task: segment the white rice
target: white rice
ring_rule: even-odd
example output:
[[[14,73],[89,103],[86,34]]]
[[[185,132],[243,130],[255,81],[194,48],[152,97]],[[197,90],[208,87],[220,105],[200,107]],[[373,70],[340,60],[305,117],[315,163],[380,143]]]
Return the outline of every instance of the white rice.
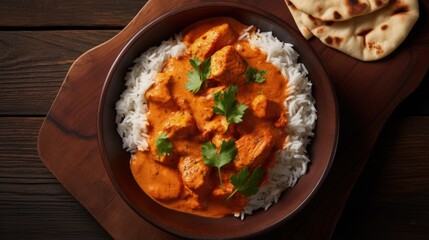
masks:
[[[182,55],[186,47],[177,36],[166,41],[162,42],[160,46],[150,48],[134,61],[134,65],[127,74],[125,78],[125,83],[126,89],[121,95],[116,104],[116,122],[118,125],[117,130],[123,141],[123,148],[132,153],[138,150],[142,151],[148,148],[148,136],[146,132],[148,124],[146,113],[148,109],[145,97],[145,93],[151,86],[154,82],[154,77],[161,69],[165,61],[171,57],[178,57]]]
[[[282,150],[277,155],[275,164],[269,171],[268,182],[254,195],[250,197],[247,205],[241,213],[237,213],[235,216],[244,219],[245,214],[252,214],[254,210],[262,208],[266,210],[273,204],[277,202],[283,191],[294,186],[299,178],[307,172],[307,165],[310,161],[306,151],[307,146],[311,140],[317,117],[314,100],[311,94],[312,83],[307,78],[308,73],[304,65],[297,61],[299,56],[291,44],[282,42],[273,36],[271,32],[262,32],[258,30],[254,33],[250,32],[252,26],[242,32],[240,38],[248,41],[255,46],[267,53],[267,60],[277,66],[288,80],[287,89],[287,98],[283,104],[288,111],[288,122],[286,129],[288,135]],[[122,94],[116,105],[117,114],[116,119],[118,126],[117,130],[123,141],[123,148],[132,153],[138,150],[144,150],[148,148],[146,129],[148,125],[146,114],[147,110],[147,103],[144,95],[153,83],[155,75],[160,71],[165,60],[171,57],[180,57],[187,47],[180,41],[180,37],[176,37],[163,42],[157,47],[150,48],[135,60],[135,64],[126,75],[126,89]]]
[[[294,186],[299,178],[307,172],[307,165],[310,161],[306,149],[312,137],[317,117],[315,106],[315,102],[311,94],[312,83],[307,79],[308,71],[302,63],[298,63],[299,54],[294,50],[291,44],[282,42],[273,36],[271,32],[260,32],[258,29],[254,35],[249,33],[251,26],[241,35],[240,38],[248,41],[255,46],[267,53],[267,61],[271,62],[281,70],[282,75],[288,79],[287,90],[287,96],[284,105],[288,111],[288,123],[286,127],[287,137],[286,142],[281,151],[277,155],[275,164],[269,171],[268,182],[254,195],[250,197],[247,205],[240,214],[236,214],[237,217],[244,219],[245,214],[252,214],[254,210],[262,208],[266,210],[273,204],[277,202],[280,196],[283,191]]]

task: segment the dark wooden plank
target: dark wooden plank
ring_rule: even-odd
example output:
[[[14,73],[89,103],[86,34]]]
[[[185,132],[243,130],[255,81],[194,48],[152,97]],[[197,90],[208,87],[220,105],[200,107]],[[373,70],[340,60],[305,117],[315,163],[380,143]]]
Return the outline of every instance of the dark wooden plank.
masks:
[[[65,77],[68,70],[72,64],[82,53],[114,36],[119,31],[115,30],[93,31],[79,31],[10,31],[0,32],[0,115],[42,115],[47,113]]]
[[[87,50],[107,40],[116,34],[118,30],[106,30],[102,31],[28,31],[20,32],[10,31],[0,32],[0,115],[17,115],[46,114],[49,109],[68,70],[75,59]],[[402,104],[398,108],[395,114],[406,115],[429,115],[429,74],[417,90]]]
[[[90,27],[90,28],[122,27],[126,25],[137,13],[144,5],[148,1],[144,0],[94,0],[90,1],[84,0],[67,0],[63,1],[51,0],[36,0],[32,1],[24,0],[2,0],[0,7],[0,28],[7,28],[20,27],[24,28],[41,27],[57,28],[62,27],[75,28]]]
[[[289,230],[283,229],[283,237],[291,235],[297,239],[308,239],[317,236],[322,240],[329,237],[353,186],[365,165],[367,158],[386,119],[400,102],[413,91],[422,78],[428,67],[424,62],[429,51],[427,43],[427,32],[428,18],[423,14],[416,26],[413,37],[388,58],[374,63],[357,62],[350,58],[324,46],[314,39],[310,41],[332,74],[332,80],[335,84],[340,102],[342,123],[339,149],[336,160],[329,175],[318,193],[301,213],[292,221],[288,222]],[[112,44],[91,52],[81,57],[81,68],[75,68],[69,72],[67,80],[70,85],[75,81],[75,92],[64,88],[61,96],[55,103],[57,107],[50,112],[49,121],[45,122],[45,131],[42,135],[42,142],[55,144],[40,148],[42,157],[49,168],[53,170],[71,192],[79,196],[80,200],[115,237],[129,238],[153,232],[136,224],[139,219],[131,214],[125,217],[123,212],[128,210],[123,203],[117,202],[106,207],[117,206],[122,215],[111,218],[87,192],[82,192],[81,184],[92,189],[92,193],[101,189],[100,194],[105,194],[111,191],[111,186],[103,186],[99,183],[106,183],[104,175],[99,172],[91,171],[76,164],[76,159],[66,154],[61,165],[56,160],[55,153],[70,152],[80,152],[96,159],[96,135],[94,106],[97,106],[95,91],[89,92],[79,87],[87,85],[77,81],[94,72],[89,63],[93,63],[94,59],[103,59],[102,63],[110,63],[115,52],[120,49],[120,44],[111,41]],[[137,29],[133,29],[146,21],[158,13],[162,13],[173,2],[165,1],[151,1],[156,7],[151,11],[141,12],[142,19],[137,18],[123,34],[131,34]],[[291,17],[279,8],[285,4],[281,0],[266,2],[253,1],[255,5],[259,4],[267,10],[291,21]],[[76,93],[80,93],[84,102],[74,102],[69,106],[70,100]],[[99,74],[109,69],[99,64],[100,68],[98,74],[93,77],[103,81],[105,76]],[[85,180],[79,181],[72,177],[78,171]],[[93,163],[91,170],[99,166],[101,161],[100,158]],[[66,160],[74,168],[67,171],[64,166]],[[153,239],[163,238],[154,232]],[[428,9],[429,5],[423,1],[423,9]],[[100,82],[92,84],[95,88],[99,86]],[[93,179],[88,178],[89,173],[94,174]],[[87,159],[77,159],[85,162],[89,166]],[[174,3],[174,7],[178,7],[179,1]],[[101,177],[103,181],[94,182]],[[123,231],[126,225],[128,231]]]
[[[103,31],[11,31],[6,31],[0,32],[0,115],[30,115],[34,114],[39,115],[46,114],[50,107],[67,72],[74,60],[84,52],[89,49],[107,40],[115,35],[119,31],[115,30],[107,30]],[[428,75],[417,90],[410,98],[416,100],[409,103],[406,101],[399,106],[397,113],[404,115],[429,115],[429,98],[425,97],[429,94],[429,79]]]
[[[88,236],[88,239],[109,239],[108,235],[82,205],[81,206],[52,175],[39,158],[36,147],[38,131],[43,121],[43,118],[10,118],[0,117],[0,239],[79,239],[81,235]]]
[[[395,117],[389,120],[379,138],[370,159],[352,193],[337,227],[333,239],[426,239],[429,235],[429,189],[429,147],[429,117]]]
[[[427,158],[429,154],[429,117],[395,117],[388,122],[379,139],[370,160],[352,194],[333,239],[424,239],[429,233],[427,227],[429,223],[429,174],[429,162]],[[48,238],[63,239],[109,239],[108,235],[90,215],[62,186],[49,172],[38,157],[36,149],[37,134],[43,119],[39,118],[9,118],[1,117],[0,122],[0,239],[44,239]]]

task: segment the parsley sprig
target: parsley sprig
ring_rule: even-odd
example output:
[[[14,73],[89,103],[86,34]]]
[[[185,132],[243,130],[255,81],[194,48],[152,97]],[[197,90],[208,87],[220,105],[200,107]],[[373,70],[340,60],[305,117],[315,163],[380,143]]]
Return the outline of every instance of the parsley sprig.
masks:
[[[254,82],[258,83],[262,83],[266,80],[264,76],[266,75],[267,71],[265,70],[259,71],[255,68],[249,66],[246,70],[245,72],[246,80],[247,83]]]
[[[235,175],[232,175],[230,178],[231,183],[234,185],[235,189],[226,199],[225,201],[231,198],[236,192],[240,192],[247,197],[256,194],[259,188],[260,183],[261,183],[265,173],[265,171],[259,166],[255,169],[253,171],[250,176],[249,172],[249,168],[246,166]]]
[[[192,66],[194,70],[195,71],[189,72],[191,71],[187,71],[188,81],[185,85],[186,89],[194,93],[197,93],[200,89],[204,81],[207,80],[210,75],[210,69],[211,61],[210,57],[209,57],[202,62],[196,58],[193,58],[189,60],[189,61]]]
[[[162,133],[157,137],[156,141],[156,145],[158,152],[158,156],[168,155],[171,154],[173,145],[171,145],[173,144],[169,141],[168,136],[166,133]]]
[[[206,165],[214,167],[217,167],[221,188],[222,186],[222,181],[220,168],[230,162],[236,157],[238,150],[233,139],[232,139],[228,141],[223,140],[218,155],[216,146],[210,142],[207,142],[202,145],[202,150],[203,160]]]
[[[227,123],[238,123],[242,122],[242,118],[246,109],[249,107],[244,104],[240,103],[235,99],[237,92],[238,87],[234,85],[233,86],[229,86],[227,90],[225,91],[216,92],[214,95],[214,103],[217,105],[213,107],[213,111],[217,114],[226,116]]]

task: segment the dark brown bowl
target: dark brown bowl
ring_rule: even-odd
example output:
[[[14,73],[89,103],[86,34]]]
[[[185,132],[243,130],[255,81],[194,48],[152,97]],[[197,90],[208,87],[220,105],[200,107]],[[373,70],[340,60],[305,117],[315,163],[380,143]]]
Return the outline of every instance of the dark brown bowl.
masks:
[[[233,238],[254,236],[283,223],[298,213],[315,194],[327,174],[334,157],[338,134],[338,116],[336,98],[332,87],[322,63],[310,45],[299,34],[283,21],[261,10],[248,7],[241,4],[212,2],[192,5],[170,12],[158,18],[140,30],[126,45],[118,56],[111,68],[105,83],[99,107],[98,122],[99,143],[105,167],[114,185],[119,193],[132,209],[149,222],[171,233],[185,237],[201,239],[228,238]],[[116,132],[115,113],[115,104],[124,89],[124,77],[134,59],[151,46],[156,46],[196,21],[215,16],[230,16],[247,25],[253,25],[264,31],[272,31],[274,35],[282,41],[292,43],[301,56],[299,61],[304,63],[310,74],[310,78],[313,83],[313,95],[315,99],[318,116],[315,132],[315,136],[309,149],[309,154],[312,161],[307,174],[300,178],[295,187],[286,191],[280,198],[279,202],[266,211],[259,210],[242,221],[232,216],[216,219],[196,216],[167,209],[156,203],[142,191],[134,180],[129,167],[130,154],[123,150],[120,136]]]

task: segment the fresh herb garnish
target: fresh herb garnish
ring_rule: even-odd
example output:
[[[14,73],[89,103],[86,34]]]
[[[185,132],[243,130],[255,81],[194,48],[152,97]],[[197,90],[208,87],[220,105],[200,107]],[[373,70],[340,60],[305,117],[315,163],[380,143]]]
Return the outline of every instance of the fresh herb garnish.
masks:
[[[265,82],[265,80],[266,80],[264,76],[266,75],[267,71],[265,70],[259,71],[255,68],[249,66],[246,70],[245,72],[246,78],[246,82],[248,83],[252,82],[261,83]]]
[[[215,145],[210,142],[207,142],[202,145],[202,150],[203,160],[206,165],[214,167],[217,167],[221,188],[222,186],[222,181],[220,169],[221,167],[230,162],[236,157],[238,151],[236,147],[235,142],[232,138],[231,140],[227,141],[223,140],[220,149],[219,154],[217,154],[217,150]]]
[[[156,145],[158,152],[158,156],[168,155],[171,154],[172,150],[172,144],[168,139],[168,135],[165,133],[161,133],[156,140]]]
[[[237,191],[241,192],[242,194],[246,196],[250,196],[256,194],[259,188],[259,186],[262,181],[265,171],[259,166],[255,169],[253,171],[251,175],[249,177],[249,168],[246,166],[235,175],[232,175],[230,178],[231,183],[234,185],[235,189],[226,199],[227,200],[231,198]]]
[[[246,109],[249,107],[244,104],[240,103],[235,99],[237,92],[238,87],[234,85],[235,86],[229,86],[227,90],[218,92],[214,94],[214,102],[216,106],[212,108],[215,113],[221,115],[225,115],[228,123],[238,123],[242,122],[242,118]]]
[[[204,81],[207,80],[210,75],[210,68],[211,62],[210,57],[209,57],[202,62],[196,58],[193,58],[189,60],[189,61],[192,66],[194,70],[195,71],[189,72],[191,71],[187,71],[188,81],[185,85],[186,89],[194,93],[197,93],[200,89]]]

